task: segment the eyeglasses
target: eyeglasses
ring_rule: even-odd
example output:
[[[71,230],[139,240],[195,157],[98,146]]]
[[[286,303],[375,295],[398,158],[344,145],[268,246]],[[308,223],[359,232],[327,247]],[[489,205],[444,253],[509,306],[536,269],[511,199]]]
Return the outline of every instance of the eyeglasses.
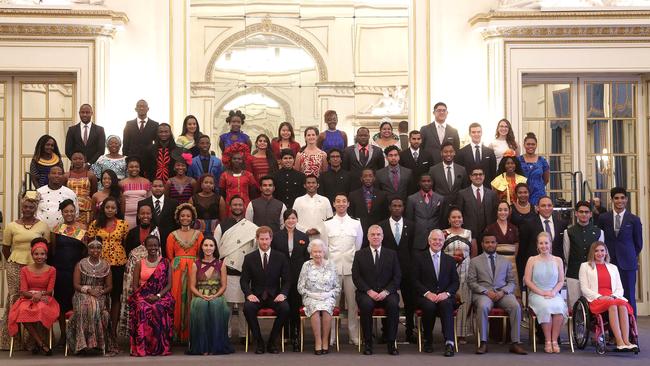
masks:
[[[578,210],[577,212],[580,214],[588,214],[592,212],[588,210],[587,210]]]
[[[472,173],[471,176],[484,176],[484,173]]]
[[[440,113],[446,113],[447,111],[447,109],[437,109],[433,112]]]

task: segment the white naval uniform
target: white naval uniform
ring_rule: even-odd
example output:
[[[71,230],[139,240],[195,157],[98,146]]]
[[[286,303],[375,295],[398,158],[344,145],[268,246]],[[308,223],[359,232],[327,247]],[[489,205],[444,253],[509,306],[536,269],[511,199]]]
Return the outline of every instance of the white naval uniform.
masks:
[[[297,211],[298,218],[298,222],[297,226],[299,230],[305,232],[313,228],[319,231],[320,235],[314,235],[309,237],[310,241],[316,239],[323,239],[324,221],[332,217],[333,215],[332,207],[330,202],[326,197],[316,194],[312,197],[308,193],[295,200],[292,208]]]

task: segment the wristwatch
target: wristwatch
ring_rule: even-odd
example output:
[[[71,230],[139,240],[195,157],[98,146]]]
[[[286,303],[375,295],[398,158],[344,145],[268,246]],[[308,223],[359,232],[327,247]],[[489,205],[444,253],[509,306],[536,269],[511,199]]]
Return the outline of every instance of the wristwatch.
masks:
[[[450,293],[449,292],[445,292],[447,296],[447,297],[451,297]]]
[[[160,299],[161,299],[161,295],[162,294],[158,293],[155,295]]]

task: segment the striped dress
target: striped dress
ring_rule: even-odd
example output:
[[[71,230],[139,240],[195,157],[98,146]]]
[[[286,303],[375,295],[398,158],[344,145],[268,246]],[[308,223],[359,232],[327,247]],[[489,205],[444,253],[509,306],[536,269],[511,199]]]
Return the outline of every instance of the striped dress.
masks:
[[[192,180],[190,178],[185,185],[183,184],[175,177],[169,179],[169,193],[171,198],[177,200],[178,204],[187,203],[193,194]]]

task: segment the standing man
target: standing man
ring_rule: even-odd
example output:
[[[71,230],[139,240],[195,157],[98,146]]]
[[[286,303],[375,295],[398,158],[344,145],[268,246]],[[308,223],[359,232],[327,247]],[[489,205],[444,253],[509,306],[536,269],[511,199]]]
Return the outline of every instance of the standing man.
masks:
[[[565,260],[567,288],[568,290],[568,302],[569,308],[572,308],[581,295],[579,279],[579,269],[582,263],[587,261],[587,255],[591,244],[597,241],[604,242],[604,233],[597,225],[591,222],[592,214],[590,203],[586,201],[580,201],[575,206],[576,223],[565,230],[563,238],[563,252]]]
[[[359,220],[351,218],[347,213],[349,202],[346,193],[340,193],[335,196],[334,204],[335,214],[331,219],[325,221],[325,237],[327,240],[329,255],[329,259],[334,263],[342,286],[342,291],[335,303],[339,304],[341,294],[345,295],[345,302],[348,307],[348,326],[349,342],[357,346],[359,341],[357,337],[358,331],[357,308],[357,304],[355,300],[355,293],[356,289],[352,279],[352,265],[355,254],[355,252],[361,248],[363,240],[363,231]],[[330,343],[334,343],[335,335],[332,331]],[[334,328],[334,319],[331,324]]]
[[[166,244],[167,238],[170,233],[178,228],[178,225],[174,217],[175,210],[179,203],[173,198],[164,196],[165,185],[161,179],[156,178],[152,180],[151,191],[151,196],[138,202],[138,211],[141,206],[146,205],[153,207],[153,216],[157,224],[160,235],[161,243],[161,252],[166,254]]]
[[[379,188],[391,195],[397,195],[404,200],[411,194],[415,192],[412,171],[405,167],[399,165],[400,157],[399,153],[400,151],[397,146],[391,145],[384,150],[388,164],[389,165],[377,171],[377,180],[379,184]]]
[[[305,174],[294,169],[295,156],[291,149],[282,149],[281,152],[280,168],[273,176],[276,186],[273,194],[275,198],[283,202],[286,207],[293,207],[296,198],[305,194],[304,186],[305,180]]]
[[[496,221],[496,214],[498,199],[495,192],[484,185],[485,174],[483,168],[475,164],[470,173],[471,185],[459,191],[458,198],[458,206],[463,213],[464,227],[472,232],[472,236],[479,242],[484,230],[486,226],[490,225]]]
[[[271,308],[275,311],[276,315],[268,340],[266,351],[275,354],[279,352],[276,342],[289,314],[289,306],[287,299],[291,282],[289,276],[290,271],[288,259],[283,253],[271,249],[273,231],[268,225],[257,228],[255,234],[259,249],[246,255],[243,262],[240,282],[241,288],[245,296],[244,311],[245,317],[256,344],[256,354],[261,354],[265,352],[264,341],[262,337],[257,317],[258,311],[263,308]]]
[[[402,299],[404,304],[406,321],[406,338],[409,343],[415,343],[417,342],[413,332],[414,328],[414,323],[415,301],[413,290],[413,283],[411,279],[412,261],[412,254],[413,250],[412,243],[415,226],[412,221],[408,220],[403,217],[404,211],[404,200],[399,197],[395,196],[390,199],[389,204],[390,217],[386,220],[381,221],[378,225],[382,230],[384,234],[382,243],[382,247],[393,250],[397,253],[402,277],[400,288]]]
[[[409,196],[407,201],[406,208],[407,206],[405,217],[414,223],[415,227],[415,236],[413,240],[413,246],[414,250],[423,250],[427,248],[428,244],[427,237],[431,230],[440,228],[439,223],[441,211],[441,206],[445,198],[432,191],[432,180],[429,173],[424,173],[419,180],[419,191]]]
[[[469,172],[475,167],[481,167],[485,175],[484,183],[485,187],[489,189],[490,185],[496,174],[496,159],[494,151],[482,144],[482,126],[478,123],[475,122],[469,125],[469,132],[471,140],[471,143],[459,150],[455,157],[455,162],[464,167]]]
[[[362,187],[349,193],[350,207],[347,212],[353,217],[358,218],[361,222],[362,227],[365,233],[369,227],[388,217],[388,195],[382,190],[375,188],[375,174],[372,169],[367,168],[363,169],[361,179]],[[364,247],[367,243],[367,237],[364,241]]]
[[[431,153],[421,148],[422,139],[420,131],[414,130],[409,133],[409,148],[404,150],[400,154],[400,165],[401,165],[412,170],[416,183],[422,174],[427,173],[434,164],[434,159]]]
[[[232,316],[234,308],[238,307],[238,334],[241,345],[245,343],[246,327],[243,307],[245,300],[240,283],[243,260],[246,255],[255,251],[258,249],[255,239],[255,234],[258,227],[250,221],[244,218],[244,200],[240,196],[236,195],[231,198],[229,203],[231,216],[222,221],[216,228],[214,234],[215,240],[218,245],[220,257],[226,266],[227,276],[227,286],[224,296],[231,309],[231,318],[229,322],[229,337],[232,324]]]
[[[260,177],[260,184],[261,196],[251,201],[248,205],[245,215],[246,219],[258,226],[268,226],[275,232],[279,232],[284,225],[282,217],[286,208],[285,204],[272,196],[275,189],[274,184],[274,179],[269,176]]]
[[[63,185],[64,177],[63,167],[56,165],[50,169],[48,176],[48,184],[37,189],[40,199],[36,213],[36,217],[47,224],[51,230],[57,225],[63,222],[62,212],[59,208],[60,203],[67,199],[71,199],[74,203],[78,215],[79,207],[77,203],[77,196],[72,190]]]
[[[81,151],[84,155],[89,166],[95,163],[99,157],[103,155],[105,151],[105,145],[106,139],[103,127],[97,125],[92,123],[93,109],[89,104],[82,104],[79,111],[80,122],[68,128],[66,136],[65,147],[66,156],[70,159],[74,151]]]
[[[454,163],[455,149],[451,142],[445,142],[442,147],[441,154],[443,161],[435,165],[429,170],[433,180],[433,188],[435,192],[445,197],[448,204],[454,204],[458,191],[468,186],[468,177],[465,168],[458,164]]]
[[[458,131],[454,128],[446,123],[448,112],[446,104],[442,102],[439,102],[434,105],[434,122],[431,123],[422,127],[420,131],[422,136],[422,148],[425,150],[430,151],[434,159],[433,164],[438,164],[441,160],[441,154],[440,154],[443,143],[450,142],[456,151],[460,148],[460,141]]]
[[[188,169],[187,175],[198,180],[203,174],[209,173],[214,177],[215,185],[215,191],[218,191],[218,182],[219,184],[221,174],[224,170],[223,164],[219,158],[211,154],[211,144],[210,137],[207,135],[200,136],[198,141],[199,155],[193,158],[191,166]]]
[[[453,316],[455,305],[455,295],[460,285],[455,260],[450,256],[442,252],[444,241],[444,234],[439,228],[431,231],[428,237],[429,250],[418,253],[414,256],[413,283],[418,306],[422,311],[422,322],[424,338],[424,352],[433,353],[432,340],[432,335],[436,314],[441,318],[443,335],[445,340],[445,357],[454,357],[454,325]]]
[[[376,171],[384,167],[385,163],[384,159],[383,152],[379,146],[369,145],[370,134],[368,128],[364,127],[360,127],[355,138],[356,144],[346,147],[344,151],[343,158],[342,167],[350,173],[351,186],[350,189],[358,189],[360,186],[360,179],[363,169],[367,168]]]
[[[359,309],[364,341],[364,355],[371,355],[373,351],[372,344],[373,340],[372,323],[372,315],[375,307],[384,308],[386,315],[386,330],[385,335],[389,355],[398,355],[399,353],[395,346],[399,316],[399,297],[397,293],[401,280],[401,275],[399,263],[396,253],[392,250],[387,248],[382,248],[383,230],[377,225],[371,225],[368,230],[369,247],[364,248],[355,253],[352,268],[352,278],[357,289],[356,294],[356,301]]]
[[[329,200],[326,197],[316,194],[319,186],[318,178],[313,175],[308,175],[306,179],[304,186],[307,193],[302,196],[297,198],[294,203],[293,208],[297,213],[298,219],[298,228],[309,236],[309,240],[322,239],[321,234],[324,230],[324,221],[332,217],[333,215],[332,207]]]
[[[628,300],[633,308],[636,316],[637,311],[636,304],[636,273],[638,269],[638,256],[643,248],[642,231],[642,225],[639,217],[627,211],[628,198],[626,189],[622,187],[611,188],[610,195],[612,202],[613,210],[600,215],[598,225],[604,232],[605,240],[612,263],[618,267],[624,291],[624,295]]]
[[[149,110],[148,103],[142,99],[136,103],[135,110],[137,114],[137,118],[126,122],[123,132],[123,144],[122,153],[126,156],[137,155],[142,158],[146,150],[146,148],[153,144],[156,137],[159,123],[149,118],[147,114]]]
[[[342,151],[336,148],[332,148],[328,153],[328,170],[320,174],[320,182],[318,192],[321,195],[327,197],[331,204],[333,204],[336,194],[342,192],[350,192],[350,179],[349,172],[343,169],[342,168]]]

